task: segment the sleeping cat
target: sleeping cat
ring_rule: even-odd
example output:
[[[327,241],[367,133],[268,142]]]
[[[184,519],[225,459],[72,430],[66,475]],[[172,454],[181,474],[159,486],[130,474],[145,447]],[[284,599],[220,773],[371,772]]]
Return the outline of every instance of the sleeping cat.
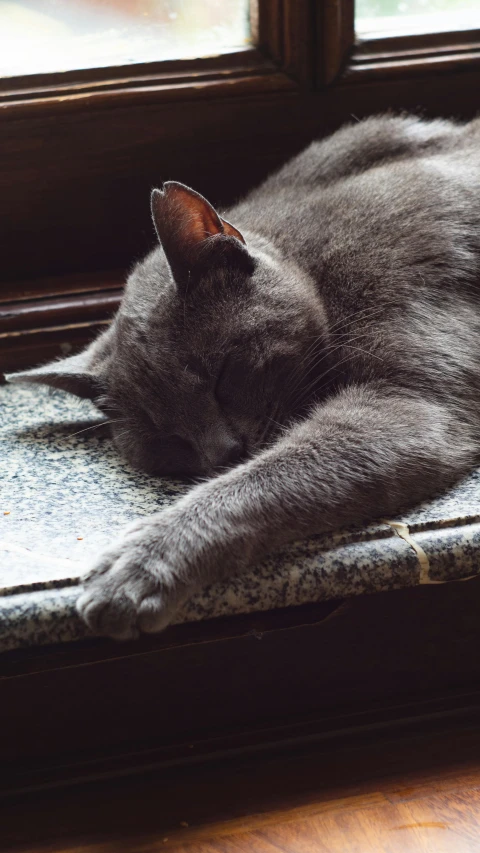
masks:
[[[92,399],[108,419],[118,451],[136,467],[154,474],[181,474],[201,481],[168,510],[137,522],[96,561],[78,603],[79,612],[94,631],[121,639],[160,630],[172,620],[178,607],[195,589],[251,566],[268,552],[292,540],[382,515],[389,515],[448,486],[474,466],[480,455],[480,120],[465,124],[384,116],[344,128],[325,141],[316,142],[229,211],[220,215],[201,195],[174,181],[152,193],[152,214],[160,245],[131,273],[120,309],[111,325],[83,354],[9,377],[10,381],[45,383]]]

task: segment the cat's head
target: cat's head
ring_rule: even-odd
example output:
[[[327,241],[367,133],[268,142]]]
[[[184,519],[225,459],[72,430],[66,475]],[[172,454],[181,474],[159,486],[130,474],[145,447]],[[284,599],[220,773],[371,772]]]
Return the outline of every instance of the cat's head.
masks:
[[[221,217],[203,197],[181,184],[170,182],[152,194],[153,219],[161,245],[135,268],[128,280],[122,304],[110,327],[82,353],[42,367],[7,377],[12,382],[41,382],[93,400],[112,423],[112,434],[119,451],[136,467],[154,474],[208,475],[255,453],[298,413],[308,398],[313,366],[324,346],[325,322],[321,302],[310,282],[293,266],[260,238],[240,231]]]

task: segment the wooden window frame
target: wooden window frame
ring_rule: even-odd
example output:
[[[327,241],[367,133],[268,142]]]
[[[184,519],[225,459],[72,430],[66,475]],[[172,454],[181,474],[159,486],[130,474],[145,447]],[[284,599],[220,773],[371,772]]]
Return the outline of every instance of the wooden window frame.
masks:
[[[167,62],[4,79],[0,86],[0,233],[2,240],[2,268],[0,274],[0,369],[12,370],[82,345],[105,324],[118,303],[127,266],[147,251],[154,241],[148,210],[149,188],[170,177],[191,184],[217,204],[227,205],[313,139],[356,117],[388,109],[411,109],[434,115],[474,116],[480,87],[480,31],[355,41],[353,0],[252,0],[252,31],[254,47],[207,59]]]
[[[409,79],[413,77],[461,71],[480,71],[480,29],[401,36],[386,36],[382,38],[356,38],[354,24],[354,0],[324,0],[319,6],[318,18],[317,85],[322,86],[369,82],[391,79]]]

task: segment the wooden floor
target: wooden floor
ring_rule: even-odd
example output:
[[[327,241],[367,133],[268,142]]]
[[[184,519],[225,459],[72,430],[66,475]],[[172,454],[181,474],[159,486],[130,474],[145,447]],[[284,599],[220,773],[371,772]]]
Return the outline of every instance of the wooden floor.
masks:
[[[468,853],[480,850],[480,728],[454,731],[437,731],[395,739],[374,736],[360,743],[311,747],[287,753],[179,769],[171,769],[122,780],[97,782],[81,787],[47,791],[4,802],[0,809],[0,853],[138,853],[173,851],[180,853],[397,853]]]

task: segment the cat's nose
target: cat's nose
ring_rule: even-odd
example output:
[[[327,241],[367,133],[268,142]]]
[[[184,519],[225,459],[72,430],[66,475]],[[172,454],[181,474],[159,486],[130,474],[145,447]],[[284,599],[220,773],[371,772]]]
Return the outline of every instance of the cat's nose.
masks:
[[[215,467],[219,468],[227,466],[228,467],[232,466],[240,462],[244,453],[244,449],[243,442],[237,439],[229,438],[223,441],[221,445],[216,448],[216,454]]]
[[[233,465],[238,463],[241,459],[243,455],[243,444],[239,441],[235,441],[230,449],[227,451],[225,464]]]

